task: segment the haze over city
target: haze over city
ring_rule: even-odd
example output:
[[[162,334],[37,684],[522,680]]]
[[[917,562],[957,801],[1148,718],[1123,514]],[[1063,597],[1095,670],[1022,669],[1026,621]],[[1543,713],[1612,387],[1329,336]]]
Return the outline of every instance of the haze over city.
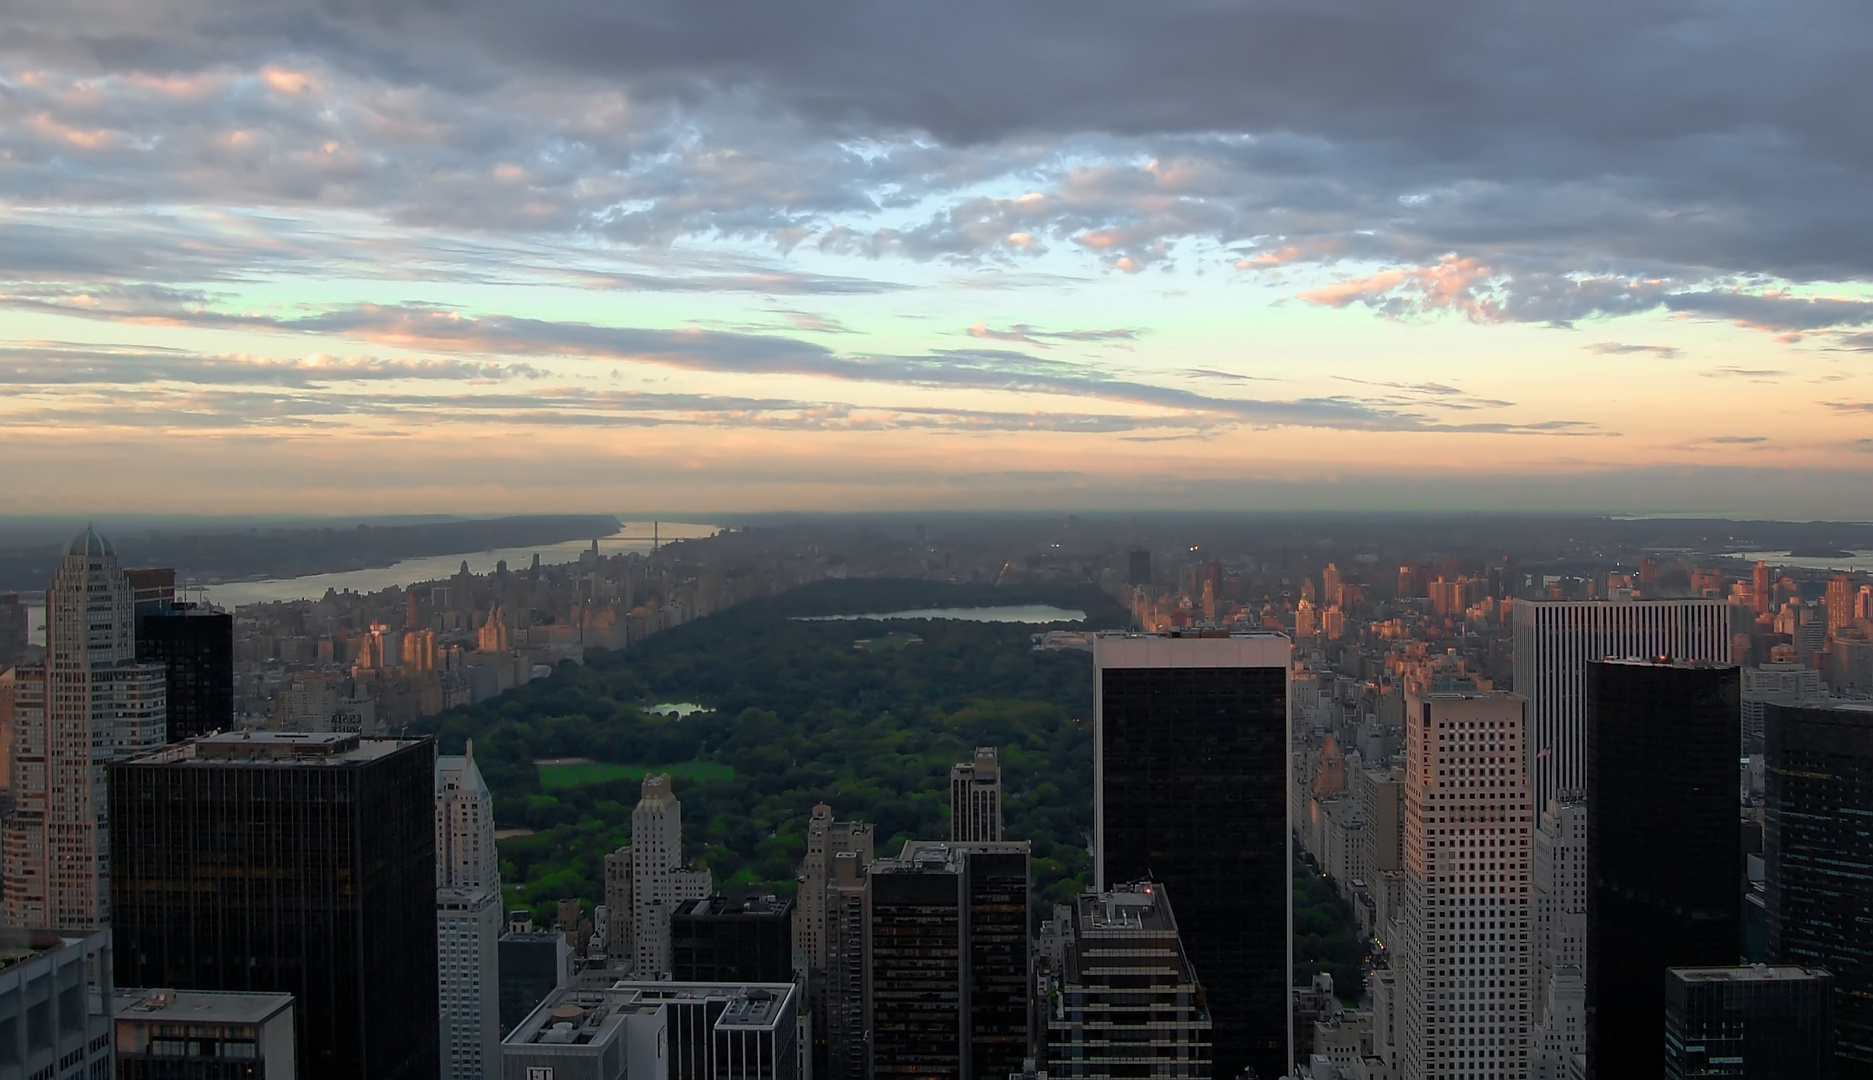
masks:
[[[0,497],[19,511],[94,513],[105,482],[116,512],[520,512],[632,506],[684,512],[928,507],[1457,508],[1829,518],[1870,478],[1869,266],[1865,12],[1853,4],[1209,3],[716,4],[341,4],[23,0],[0,11],[0,344]]]

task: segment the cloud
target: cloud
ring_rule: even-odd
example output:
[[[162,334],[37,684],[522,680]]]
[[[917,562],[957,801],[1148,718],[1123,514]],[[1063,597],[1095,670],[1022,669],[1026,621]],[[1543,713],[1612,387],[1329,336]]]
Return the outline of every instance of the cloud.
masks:
[[[1673,346],[1615,343],[1613,342],[1599,342],[1584,347],[1596,355],[1627,355],[1643,353],[1650,354],[1661,359],[1673,359],[1679,356],[1683,350]]]
[[[201,298],[171,290],[142,288],[66,295],[0,296],[0,305],[141,325],[234,328],[347,339],[408,349],[529,358],[552,356],[631,362],[726,374],[780,374],[904,386],[1093,398],[1141,407],[1204,413],[1252,425],[1508,434],[1596,434],[1594,424],[1574,420],[1451,423],[1390,401],[1375,403],[1340,395],[1281,400],[1220,397],[1118,377],[1091,366],[1047,359],[1009,350],[936,350],[920,355],[842,354],[822,345],[779,336],[704,329],[672,330],[606,326],[501,315],[468,315],[455,310],[415,305],[360,305],[328,308],[303,314],[220,311],[196,302]],[[1500,403],[1460,401],[1458,407]]]
[[[1758,436],[1717,436],[1704,440],[1709,443],[1724,445],[1752,445],[1765,443],[1769,441],[1766,437]]]
[[[1772,381],[1779,377],[1787,375],[1787,371],[1776,369],[1751,369],[1728,366],[1700,373],[1707,378],[1737,378],[1760,382]]]
[[[1061,342],[1092,343],[1111,341],[1133,341],[1139,338],[1142,331],[1127,328],[1051,331],[1040,329],[1028,324],[1014,324],[1001,331],[979,321],[967,329],[968,336],[978,339],[1028,344],[1044,348]]]
[[[496,382],[519,378],[540,379],[547,373],[530,364],[448,358],[412,359],[311,355],[293,360],[235,355],[203,356],[170,349],[101,347],[54,343],[0,344],[0,384],[39,386],[94,384],[122,385],[169,382],[221,385],[266,385],[307,388],[338,383],[405,379]]]

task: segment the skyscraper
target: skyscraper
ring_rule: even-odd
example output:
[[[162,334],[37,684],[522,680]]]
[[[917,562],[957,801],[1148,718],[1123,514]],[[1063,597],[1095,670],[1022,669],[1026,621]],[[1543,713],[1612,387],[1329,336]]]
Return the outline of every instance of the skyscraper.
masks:
[[[1543,1080],[1559,1080],[1567,1075],[1568,1062],[1585,1053],[1584,980],[1585,932],[1587,896],[1586,861],[1586,808],[1582,801],[1552,799],[1541,814],[1532,847],[1534,915],[1532,921],[1534,1050],[1532,1074]]]
[[[1873,708],[1785,707],[1771,703],[1766,710],[1764,857],[1769,959],[1776,963],[1826,969],[1833,974],[1836,1070],[1841,1078],[1873,1078],[1873,896],[1873,839],[1866,826],[1866,811],[1873,806]]]
[[[853,850],[834,854],[830,881],[826,889],[826,946],[824,966],[812,977],[817,980],[816,999],[828,1016],[814,1021],[815,1059],[814,1075],[839,1080],[869,1080],[871,1073],[869,1053],[871,1008],[871,920],[870,859]]]
[[[709,871],[688,871],[683,868],[680,801],[674,795],[669,774],[647,775],[642,783],[641,798],[632,815],[632,866],[631,883],[635,973],[639,979],[652,979],[670,974],[672,965],[670,918],[677,905],[684,900],[708,898],[712,889]]]
[[[11,926],[94,927],[109,922],[111,846],[105,772],[110,759],[161,747],[165,737],[165,669],[136,661],[132,590],[110,544],[88,528],[68,546],[46,595],[47,649],[44,668],[23,670],[16,705],[11,788],[17,807],[5,823],[5,914]]]
[[[1030,982],[1028,923],[1029,845],[1025,842],[962,844],[908,841],[897,858],[876,861],[870,869],[871,906],[872,1076],[941,1080],[1002,1080],[1019,1069],[1028,1053]]]
[[[1757,614],[1766,614],[1774,609],[1773,594],[1773,586],[1770,568],[1766,562],[1759,560],[1753,568],[1752,583],[1754,610]]]
[[[1003,838],[1002,798],[1002,774],[997,747],[977,747],[972,760],[954,765],[951,771],[951,841],[958,842],[999,841]]]
[[[1851,575],[1844,573],[1835,573],[1827,584],[1825,602],[1826,629],[1830,639],[1854,621],[1854,600],[1858,589]]]
[[[1532,734],[1527,744],[1535,808],[1567,793],[1578,798],[1586,779],[1585,721],[1587,705],[1585,682],[1587,662],[1612,657],[1656,657],[1719,662],[1729,660],[1730,630],[1728,604],[1718,599],[1579,601],[1534,601],[1517,599],[1513,611],[1513,689],[1527,699]]]
[[[1095,638],[1095,888],[1148,879],[1164,884],[1176,901],[1180,931],[1189,960],[1204,981],[1215,1032],[1215,1076],[1232,1078],[1251,1065],[1261,1077],[1280,1077],[1291,1069],[1291,857],[1287,799],[1289,755],[1287,692],[1291,642],[1280,634],[1108,635]]]
[[[1734,965],[1741,952],[1740,833],[1737,806],[1740,680],[1737,668],[1705,662],[1612,660],[1590,662],[1587,675],[1587,855],[1588,877],[1586,993],[1588,1076],[1613,1077],[1656,1074],[1663,1062],[1664,972],[1669,967]]]
[[[301,1080],[432,1080],[440,1074],[438,1044],[434,741],[361,739],[356,734],[244,732],[217,735],[165,748],[111,765],[113,931],[118,985],[203,990],[283,992],[293,994]]]
[[[450,1080],[489,1080],[500,1075],[500,1038],[498,957],[503,915],[494,829],[492,794],[473,758],[471,742],[463,755],[438,755],[435,768],[436,902],[440,1031],[444,1076]]]
[[[1046,1073],[1052,1078],[1134,1076],[1211,1077],[1212,1026],[1199,973],[1190,964],[1180,939],[1167,889],[1155,882],[1138,882],[1101,893],[1084,892],[1069,905],[1056,906],[1039,985],[1045,994],[1042,1013],[1046,1031]]]
[[[1399,993],[1404,1043],[1399,1073],[1408,1080],[1524,1080],[1530,1059],[1531,928],[1529,779],[1524,766],[1525,702],[1518,694],[1492,692],[1416,694],[1406,701],[1406,767],[1405,916],[1401,926]]]
[[[0,670],[25,663],[30,637],[29,616],[27,607],[21,603],[19,595],[13,592],[0,593]]]
[[[737,901],[718,894],[705,898],[684,900],[673,910],[671,922],[674,979],[679,982],[744,983],[784,983],[793,981],[791,925],[793,904],[789,901],[751,896]]]
[[[1825,971],[1757,965],[1749,967],[1679,967],[1667,971],[1664,1080],[1704,1080],[1721,1076],[1749,1080],[1816,1080],[1830,1075],[1832,1034],[1833,977]]]
[[[163,665],[166,673],[167,732],[165,741],[173,742],[232,728],[234,708],[233,683],[233,616],[227,612],[215,611],[192,604],[171,603],[138,612],[136,636],[138,659]]]
[[[871,823],[835,821],[831,807],[823,803],[814,806],[806,830],[806,851],[801,865],[794,917],[793,942],[805,965],[811,1022],[814,1073],[861,1079],[869,1075],[862,1053],[854,1053],[851,1038],[864,1032],[869,1016],[869,912],[868,869],[873,860],[875,827]],[[840,871],[840,861],[849,855],[851,864]],[[842,940],[856,931],[864,940]],[[854,922],[853,909],[860,909],[860,917]]]

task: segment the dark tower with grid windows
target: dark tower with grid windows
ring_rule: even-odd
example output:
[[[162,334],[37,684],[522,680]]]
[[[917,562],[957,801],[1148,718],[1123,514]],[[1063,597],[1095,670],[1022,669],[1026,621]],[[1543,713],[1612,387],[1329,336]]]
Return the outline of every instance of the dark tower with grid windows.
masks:
[[[361,739],[357,734],[242,732],[212,736],[113,763],[110,770],[113,925],[116,985],[219,991],[260,991],[293,994],[299,1076],[308,1080],[433,1080],[439,1073],[438,950],[435,910],[434,741]]]
[[[1145,879],[1162,883],[1177,900],[1177,919],[1188,959],[1202,987],[1214,1027],[1214,1076],[1234,1078],[1249,1066],[1264,1080],[1289,1074],[1293,1063],[1291,1011],[1291,840],[1288,813],[1288,682],[1291,642],[1280,634],[1206,631],[1181,635],[1106,634],[1095,639],[1095,887],[1102,890]]]

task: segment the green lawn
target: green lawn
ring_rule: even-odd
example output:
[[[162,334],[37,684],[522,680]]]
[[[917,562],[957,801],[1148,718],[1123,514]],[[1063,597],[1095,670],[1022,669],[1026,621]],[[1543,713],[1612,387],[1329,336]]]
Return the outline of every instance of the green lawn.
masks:
[[[692,761],[666,765],[626,764],[595,762],[538,765],[542,788],[550,790],[573,788],[620,779],[639,780],[651,773],[668,773],[676,778],[702,781],[733,780],[737,774],[732,766],[712,761]]]

